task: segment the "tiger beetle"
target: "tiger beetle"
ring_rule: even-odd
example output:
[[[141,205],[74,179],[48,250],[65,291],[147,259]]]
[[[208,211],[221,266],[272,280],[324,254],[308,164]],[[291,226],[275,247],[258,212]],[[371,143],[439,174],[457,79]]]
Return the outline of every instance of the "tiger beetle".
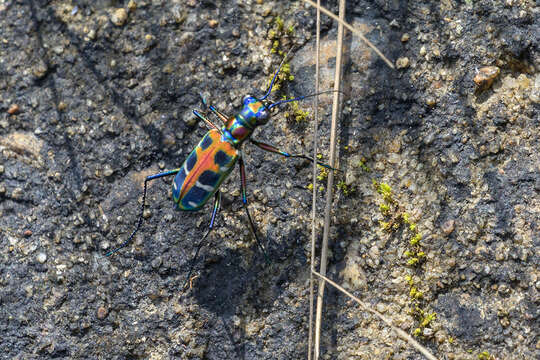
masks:
[[[110,256],[130,243],[142,224],[147,190],[147,183],[152,180],[168,176],[175,175],[172,185],[172,197],[179,210],[190,211],[196,211],[202,208],[213,195],[214,203],[209,226],[199,243],[194,258],[194,262],[205,240],[214,227],[216,216],[220,208],[221,198],[220,186],[232,171],[236,163],[239,162],[243,206],[246,212],[251,231],[264,255],[268,261],[267,253],[258,236],[256,227],[250,215],[246,192],[246,175],[242,149],[243,143],[247,140],[263,150],[278,154],[288,158],[301,158],[314,161],[311,157],[300,154],[291,154],[265,143],[250,138],[256,128],[267,123],[270,117],[270,110],[284,103],[303,100],[305,98],[335,91],[331,90],[275,102],[267,100],[281,68],[285,61],[285,57],[273,77],[268,89],[263,97],[259,99],[253,96],[244,96],[242,110],[234,117],[227,116],[208,103],[201,94],[203,104],[225,124],[221,128],[210,121],[206,115],[196,110],[192,110],[195,115],[206,123],[210,130],[206,133],[184,162],[180,168],[171,170],[148,176],[145,180],[141,210],[135,230],[131,234],[120,246],[108,252],[105,256]],[[326,164],[316,161],[319,165],[332,170],[338,170]]]

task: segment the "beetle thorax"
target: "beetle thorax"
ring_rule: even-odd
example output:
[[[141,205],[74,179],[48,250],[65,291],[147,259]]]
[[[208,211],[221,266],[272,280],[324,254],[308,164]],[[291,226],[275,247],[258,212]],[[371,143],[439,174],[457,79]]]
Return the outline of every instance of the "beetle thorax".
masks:
[[[242,144],[252,133],[256,127],[265,124],[268,120],[268,111],[264,104],[254,97],[249,96],[244,99],[242,110],[236,116],[229,118],[229,119],[223,129],[224,135],[230,139],[227,140],[231,142],[236,146]]]

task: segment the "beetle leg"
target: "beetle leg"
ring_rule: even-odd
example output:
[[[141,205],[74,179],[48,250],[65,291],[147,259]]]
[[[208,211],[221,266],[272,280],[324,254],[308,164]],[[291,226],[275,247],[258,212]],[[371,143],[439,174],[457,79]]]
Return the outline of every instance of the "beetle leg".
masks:
[[[278,154],[288,158],[301,158],[306,159],[312,162],[314,162],[313,158],[309,156],[301,154],[290,154],[286,152],[282,151],[275,147],[271,145],[251,139],[250,138],[251,143],[252,143],[258,147],[266,151]],[[339,171],[341,171],[340,170],[329,165],[318,161],[316,163],[319,165],[332,170]]]
[[[243,205],[247,215],[249,222],[251,230],[258,244],[264,255],[267,262],[270,262],[266,251],[257,235],[257,231],[256,227],[253,222],[249,212],[247,201],[247,197],[246,193],[247,187],[246,181],[245,166],[243,160],[243,155],[241,152],[238,160],[240,168],[241,182],[242,197]]]
[[[120,246],[108,252],[105,256],[109,256],[115,253],[122,248],[128,245],[131,241],[139,229],[142,223],[147,191],[147,183],[152,180],[163,177],[177,174],[181,169],[181,168],[176,169],[148,176],[145,180],[144,185],[143,195],[143,199],[140,213],[136,228],[131,234],[128,239],[123,242]]]
[[[221,134],[221,129],[216,125],[211,122],[205,115],[196,110],[192,110],[194,114],[205,122],[209,128],[210,129],[215,129],[219,131]]]
[[[218,110],[213,106],[208,104],[207,100],[206,99],[203,95],[204,94],[200,93],[201,100],[204,106],[208,108],[225,123],[228,121],[228,116],[227,116]]]
[[[196,252],[193,258],[190,270],[188,274],[186,282],[183,288],[185,288],[187,284],[191,282],[191,275],[195,266],[199,252],[204,245],[206,239],[212,230],[215,222],[216,216],[220,208],[221,200],[221,193],[218,189],[214,196],[214,205],[212,214],[209,227],[197,246]],[[191,284],[190,287],[191,289]]]
[[[228,121],[228,117],[224,114],[215,108],[214,106],[210,105],[209,108],[213,113],[217,116],[225,123]]]

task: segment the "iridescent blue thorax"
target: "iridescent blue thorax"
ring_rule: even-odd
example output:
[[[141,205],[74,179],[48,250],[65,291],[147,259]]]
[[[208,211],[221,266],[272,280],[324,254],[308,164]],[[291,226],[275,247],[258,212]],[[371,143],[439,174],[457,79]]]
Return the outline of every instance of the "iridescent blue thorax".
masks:
[[[269,111],[262,101],[250,96],[244,98],[242,110],[235,116],[230,118],[222,129],[223,134],[222,139],[231,143],[236,147],[239,147],[252,133],[257,126],[266,124],[269,118]]]

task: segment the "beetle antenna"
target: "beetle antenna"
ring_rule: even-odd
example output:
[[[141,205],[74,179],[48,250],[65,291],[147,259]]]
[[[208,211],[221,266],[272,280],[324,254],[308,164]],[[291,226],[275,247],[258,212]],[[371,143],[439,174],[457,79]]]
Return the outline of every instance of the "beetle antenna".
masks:
[[[331,93],[338,92],[344,95],[345,94],[343,91],[339,90],[325,90],[327,91],[322,91],[320,92],[307,95],[301,96],[298,97],[293,99],[283,100],[273,103],[267,106],[268,110],[276,106],[281,104],[295,101],[299,101],[309,97],[311,97],[327,93]]]
[[[293,46],[287,53],[280,64],[278,69],[274,75],[270,85],[265,95],[259,100],[263,100],[267,98],[270,94],[272,90],[272,88],[278,75],[288,56],[292,51],[295,47]]]

